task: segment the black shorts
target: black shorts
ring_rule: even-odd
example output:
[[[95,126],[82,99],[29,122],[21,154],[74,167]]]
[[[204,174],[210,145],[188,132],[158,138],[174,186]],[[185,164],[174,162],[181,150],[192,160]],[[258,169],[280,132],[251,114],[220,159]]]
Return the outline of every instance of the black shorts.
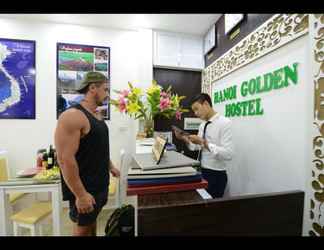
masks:
[[[94,206],[94,210],[93,211],[89,213],[79,214],[76,207],[75,203],[75,199],[69,200],[69,214],[70,218],[73,222],[78,224],[78,226],[85,226],[90,225],[96,222],[96,220],[103,206],[107,203],[108,199],[108,192],[105,192],[97,194],[92,194],[96,202]]]

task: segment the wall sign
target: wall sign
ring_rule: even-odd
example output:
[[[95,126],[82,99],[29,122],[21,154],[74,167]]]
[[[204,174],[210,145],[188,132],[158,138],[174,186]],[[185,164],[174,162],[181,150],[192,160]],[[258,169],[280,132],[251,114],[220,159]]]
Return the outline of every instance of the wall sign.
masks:
[[[218,104],[227,101],[231,101],[237,99],[238,95],[244,98],[252,97],[250,99],[238,102],[233,102],[225,105],[225,117],[264,115],[264,110],[262,106],[262,99],[257,95],[259,94],[272,91],[279,89],[288,87],[292,85],[297,85],[298,81],[298,63],[293,63],[292,65],[288,65],[279,68],[274,71],[263,74],[244,81],[239,85],[234,85],[218,91],[215,91],[213,95],[213,103]]]
[[[78,93],[76,90],[85,74],[90,71],[96,71],[104,74],[108,79],[108,87],[110,87],[110,48],[98,46],[84,45],[61,43],[57,43],[57,117],[65,110],[72,105],[78,103],[83,99],[83,95]],[[107,98],[102,105],[97,108],[102,114],[105,120],[110,120],[110,105]]]
[[[211,95],[212,87],[213,83],[249,63],[275,50],[301,36],[306,34],[308,31],[308,14],[276,14],[259,27],[222,56],[202,71],[202,92],[207,93]]]
[[[35,67],[35,41],[26,40],[6,39],[0,38],[0,119],[35,119],[35,76],[36,72]]]

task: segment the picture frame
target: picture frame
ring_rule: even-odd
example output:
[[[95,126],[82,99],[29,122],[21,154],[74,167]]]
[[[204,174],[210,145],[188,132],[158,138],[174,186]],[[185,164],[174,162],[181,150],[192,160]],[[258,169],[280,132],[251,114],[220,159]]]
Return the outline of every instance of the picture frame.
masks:
[[[32,40],[28,40],[4,38],[0,38],[0,115],[0,119],[36,119],[36,93],[35,89],[36,85],[36,41]]]
[[[108,88],[110,92],[110,47],[99,46],[67,43],[57,43],[57,68],[56,72],[57,92],[57,117],[68,108],[73,105],[78,104],[84,97],[84,95],[77,92],[76,90],[79,86],[85,74],[90,71],[95,71],[103,73],[108,78]],[[100,112],[105,120],[110,120],[110,104],[107,98],[102,105],[97,108],[98,112]]]
[[[217,31],[216,26],[214,23],[210,28],[206,34],[204,38],[204,54],[206,54],[210,52],[215,46],[216,48],[217,39],[217,35],[216,37]]]
[[[199,118],[193,117],[188,117],[184,118],[184,130],[198,130],[200,125],[203,121]]]
[[[244,18],[244,14],[224,14],[224,19],[225,31],[225,35],[229,34]]]

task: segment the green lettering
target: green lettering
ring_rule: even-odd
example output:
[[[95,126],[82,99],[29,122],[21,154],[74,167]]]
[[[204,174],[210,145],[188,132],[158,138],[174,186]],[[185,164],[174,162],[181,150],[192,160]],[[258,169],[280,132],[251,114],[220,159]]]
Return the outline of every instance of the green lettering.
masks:
[[[217,104],[218,102],[218,92],[215,92],[214,95],[214,104]]]
[[[256,79],[256,93],[264,92],[263,91],[261,88],[261,78],[259,75]]]
[[[222,91],[220,91],[219,94],[219,102],[223,102],[224,101],[224,97]]]
[[[244,98],[247,94],[248,90],[248,85],[247,87],[248,83],[249,82],[245,81],[241,84],[241,94]]]
[[[254,114],[258,115],[262,115],[264,112],[261,106],[261,98],[259,98],[255,100],[256,102],[256,113]]]
[[[273,87],[274,89],[278,89],[283,87],[283,85],[281,79],[282,81],[282,77],[283,69],[281,69],[283,68],[279,69],[273,72]],[[280,84],[281,83],[281,86]]]
[[[293,70],[288,66],[286,66],[284,67],[285,77],[284,85],[287,86],[288,86],[288,79],[289,79],[295,84],[299,83],[298,82],[298,78],[297,69],[298,63],[294,63],[293,66]]]
[[[248,102],[248,115],[255,115],[254,104],[255,100],[252,100]]]
[[[264,91],[267,92],[271,91],[273,87],[273,77],[272,73],[268,73],[264,75]]]
[[[243,116],[246,116],[247,114],[248,101],[245,101],[240,103],[241,105],[242,107],[243,105]]]
[[[234,104],[235,108],[235,115],[237,116],[241,116],[241,112],[242,112],[240,105],[240,101],[239,103]]]
[[[227,104],[226,106],[225,104],[225,117],[231,117],[232,111],[231,104]]]
[[[237,89],[236,91],[237,86],[236,85],[232,87],[232,94],[231,99],[236,99],[236,95]]]
[[[225,100],[229,100],[230,98],[230,88],[228,88],[222,91],[224,91],[224,98]]]
[[[256,83],[255,79],[251,79],[249,82],[248,88],[249,92],[250,96],[251,95],[255,94],[256,90]]]

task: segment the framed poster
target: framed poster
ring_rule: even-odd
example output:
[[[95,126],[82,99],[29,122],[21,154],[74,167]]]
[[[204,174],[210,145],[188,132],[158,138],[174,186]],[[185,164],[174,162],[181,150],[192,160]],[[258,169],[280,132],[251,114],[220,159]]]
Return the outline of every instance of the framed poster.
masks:
[[[225,26],[225,35],[226,35],[237,25],[243,20],[244,16],[244,14],[225,14],[224,18]]]
[[[206,54],[212,49],[216,46],[216,26],[214,23],[207,33],[204,38],[204,54]]]
[[[77,92],[76,90],[82,81],[84,74],[90,71],[96,71],[104,74],[108,80],[108,87],[110,90],[110,48],[108,47],[85,45],[62,43],[57,43],[57,117],[69,107],[78,103],[83,99],[84,95]],[[110,105],[107,98],[98,109],[102,114],[105,120],[110,120]]]
[[[35,65],[35,41],[29,40],[24,40],[0,38],[0,119],[35,119],[35,76],[36,72]]]

